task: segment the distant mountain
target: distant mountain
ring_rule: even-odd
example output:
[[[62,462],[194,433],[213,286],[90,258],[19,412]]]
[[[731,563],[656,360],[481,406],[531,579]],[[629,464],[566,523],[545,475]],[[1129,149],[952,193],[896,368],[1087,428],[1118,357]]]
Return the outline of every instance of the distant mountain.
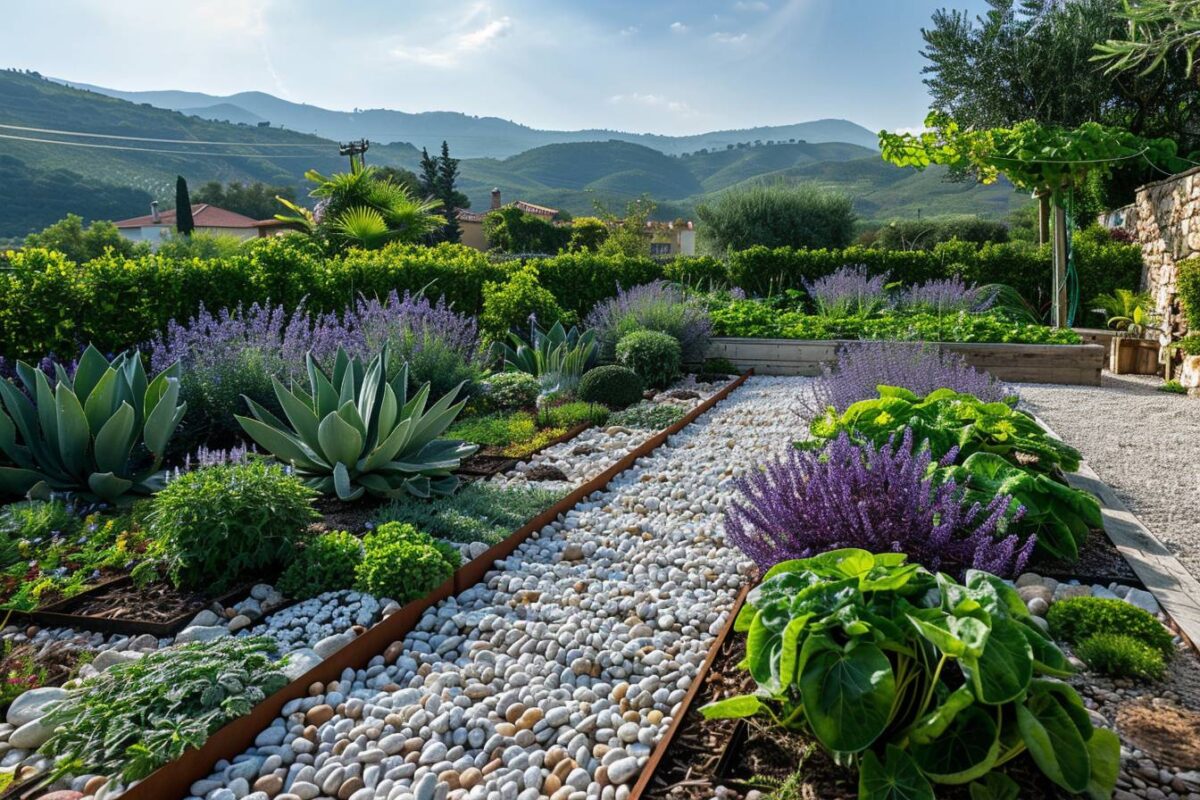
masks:
[[[180,108],[176,110],[185,115],[215,121],[246,125],[257,125],[269,122],[261,117],[231,103],[218,103],[213,105],[196,108]]]
[[[765,126],[681,136],[631,133],[598,129],[571,131],[539,130],[501,118],[472,116],[455,112],[427,112],[411,113],[385,109],[338,111],[287,101],[263,92],[244,92],[227,96],[181,91],[125,91],[62,80],[65,84],[137,103],[144,103],[213,119],[236,121],[225,109],[232,105],[258,120],[269,120],[272,125],[338,140],[365,138],[380,142],[408,142],[432,152],[446,139],[455,155],[465,158],[506,158],[548,144],[616,140],[645,145],[672,156],[704,149],[724,149],[729,145],[772,141],[843,142],[876,149],[877,134],[847,120],[828,119],[780,126]]]

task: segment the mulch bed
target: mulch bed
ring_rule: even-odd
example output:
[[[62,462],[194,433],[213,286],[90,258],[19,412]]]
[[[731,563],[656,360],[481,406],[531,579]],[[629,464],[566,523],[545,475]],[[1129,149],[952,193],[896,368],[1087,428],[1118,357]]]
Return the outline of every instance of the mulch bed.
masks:
[[[1032,559],[1027,569],[1040,575],[1061,580],[1075,579],[1088,584],[1098,583],[1106,585],[1114,581],[1141,586],[1140,582],[1132,568],[1105,533],[1101,530],[1092,530],[1080,553],[1080,559],[1072,564],[1058,560],[1037,558]]]
[[[73,615],[109,619],[135,620],[142,622],[165,624],[181,616],[197,613],[210,605],[216,597],[209,593],[177,589],[166,581],[159,581],[140,588],[130,583],[123,582],[84,597],[64,609],[56,609]]]

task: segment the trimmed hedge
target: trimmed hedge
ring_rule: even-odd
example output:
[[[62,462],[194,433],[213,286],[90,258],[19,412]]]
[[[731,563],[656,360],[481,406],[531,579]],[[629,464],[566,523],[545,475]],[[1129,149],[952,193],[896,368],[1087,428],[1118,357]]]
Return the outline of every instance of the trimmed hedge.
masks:
[[[1184,315],[1188,318],[1189,330],[1193,333],[1200,332],[1200,256],[1194,256],[1177,263],[1177,291]]]
[[[461,245],[443,244],[433,247],[398,245],[328,257],[300,236],[255,240],[234,256],[207,260],[170,258],[151,255],[132,258],[111,254],[77,265],[59,253],[33,248],[8,254],[8,269],[0,269],[0,357],[38,359],[52,352],[70,360],[89,341],[109,353],[149,340],[173,319],[188,320],[202,304],[212,310],[256,303],[282,304],[290,311],[302,302],[315,312],[339,312],[359,295],[384,296],[393,289],[442,296],[458,311],[479,315],[487,282],[503,284],[524,265],[518,260],[496,263],[486,254]],[[752,295],[777,293],[850,264],[864,264],[871,273],[889,272],[892,280],[913,283],[954,274],[977,283],[1009,283],[1034,304],[1042,305],[1049,298],[1050,250],[1022,243],[976,245],[957,241],[941,243],[930,251],[892,251],[853,247],[842,250],[803,250],[756,247],[730,254],[726,260],[690,256],[663,263],[644,257],[574,253],[533,260],[540,285],[550,291],[564,310],[582,318],[597,302],[615,294],[619,287],[632,287],[661,277],[702,289],[739,286]],[[1138,285],[1141,273],[1140,249],[1135,245],[1114,243],[1091,231],[1082,231],[1075,240],[1082,299]]]

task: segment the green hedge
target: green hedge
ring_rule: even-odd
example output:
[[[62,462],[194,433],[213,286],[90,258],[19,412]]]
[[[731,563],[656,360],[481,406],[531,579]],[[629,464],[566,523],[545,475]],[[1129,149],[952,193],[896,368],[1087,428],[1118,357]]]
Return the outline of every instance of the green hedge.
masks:
[[[1194,256],[1178,263],[1177,290],[1183,313],[1188,317],[1190,333],[1200,333],[1200,256]]]
[[[314,312],[340,311],[361,293],[369,296],[424,289],[433,297],[444,295],[457,310],[478,315],[483,306],[484,284],[505,282],[522,267],[521,261],[494,262],[486,254],[461,245],[443,244],[433,247],[400,245],[328,258],[300,236],[256,240],[234,256],[209,260],[168,258],[151,255],[129,258],[111,254],[78,265],[53,251],[30,249],[8,254],[8,269],[0,269],[0,355],[9,358],[39,358],[51,352],[73,357],[80,342],[90,342],[109,353],[152,339],[172,319],[189,319],[202,304],[212,310],[257,302],[281,304],[291,310],[303,301]],[[629,287],[662,277],[703,289],[738,285],[752,295],[777,293],[850,264],[863,264],[872,272],[889,272],[893,280],[913,283],[957,273],[974,283],[1008,283],[1038,305],[1049,296],[1050,250],[1019,243],[975,245],[948,241],[929,251],[904,252],[852,247],[842,250],[752,249],[731,253],[725,261],[707,257],[680,258],[664,263],[648,258],[576,253],[535,260],[540,284],[551,292],[563,309],[581,319],[599,301]],[[1137,287],[1142,269],[1137,246],[1113,243],[1087,230],[1075,237],[1082,301],[1117,288]]]

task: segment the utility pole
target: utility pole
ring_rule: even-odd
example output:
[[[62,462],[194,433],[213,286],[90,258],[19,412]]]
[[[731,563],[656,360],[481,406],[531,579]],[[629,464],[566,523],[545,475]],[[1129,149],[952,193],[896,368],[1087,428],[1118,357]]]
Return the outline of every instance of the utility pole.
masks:
[[[369,141],[365,139],[361,139],[356,142],[352,141],[348,143],[339,143],[339,155],[349,157],[352,171],[355,169],[355,156],[359,157],[359,165],[365,168],[365,153],[369,147]]]

